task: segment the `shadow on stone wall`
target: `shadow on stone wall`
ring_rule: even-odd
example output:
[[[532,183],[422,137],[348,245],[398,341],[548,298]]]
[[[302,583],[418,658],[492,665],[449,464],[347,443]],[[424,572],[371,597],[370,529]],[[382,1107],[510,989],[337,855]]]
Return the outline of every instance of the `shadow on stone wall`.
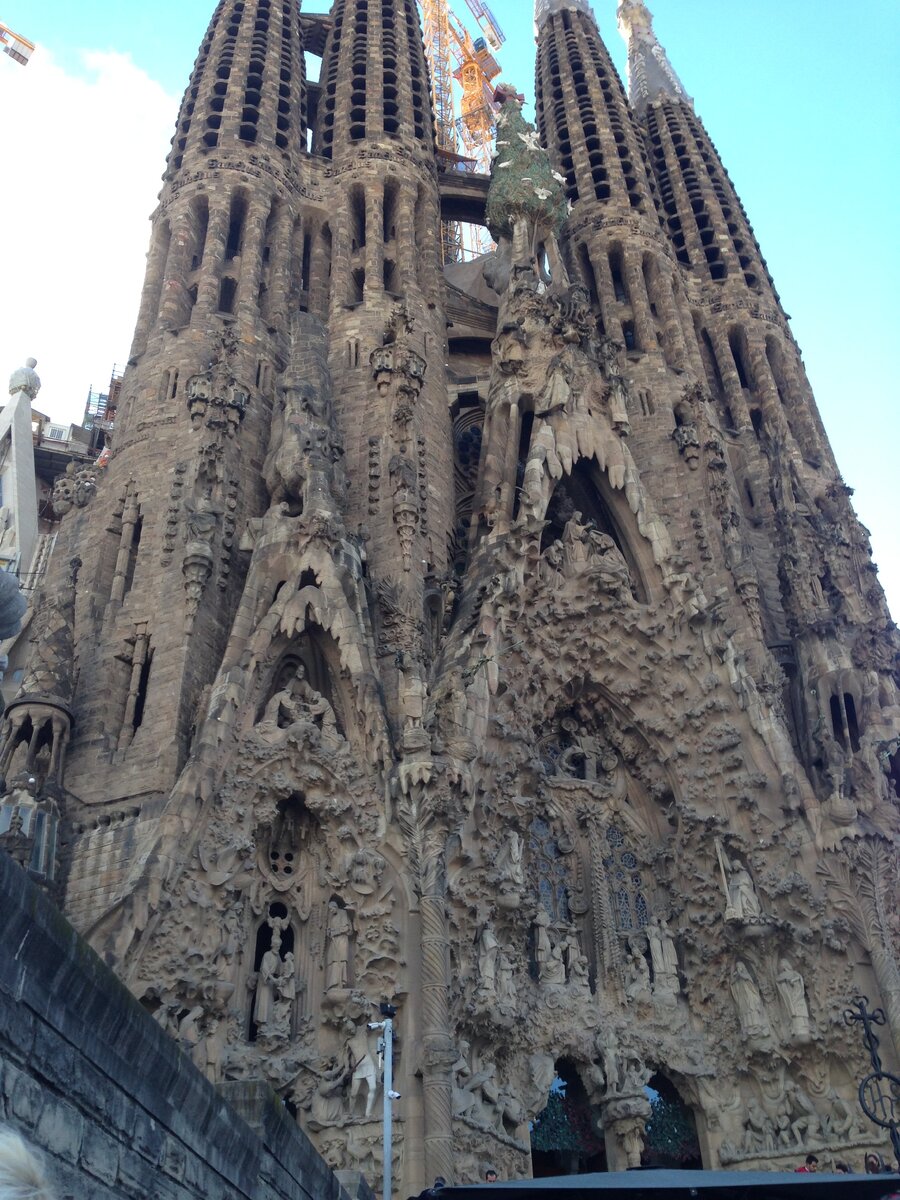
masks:
[[[0,851],[0,1119],[19,1130],[43,1151],[61,1200],[200,1200],[303,1200],[371,1200],[373,1194],[358,1176],[347,1175],[345,1190],[265,1083],[229,1085],[227,1101],[201,1074],[11,859]]]

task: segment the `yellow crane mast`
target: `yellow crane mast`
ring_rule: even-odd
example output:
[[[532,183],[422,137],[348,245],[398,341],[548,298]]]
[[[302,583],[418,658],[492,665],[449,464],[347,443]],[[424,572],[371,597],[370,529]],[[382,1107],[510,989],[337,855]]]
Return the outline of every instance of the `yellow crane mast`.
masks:
[[[482,34],[474,39],[450,6],[449,0],[422,0],[425,48],[431,71],[438,151],[446,167],[490,173],[496,127],[493,81],[500,75],[500,67],[492,52],[502,46],[506,37],[489,7],[480,0],[465,0]],[[482,253],[491,246],[489,236],[474,227],[461,228],[457,222],[443,223],[443,262],[458,262],[463,252]],[[461,115],[457,121],[453,84],[455,78],[462,92]]]

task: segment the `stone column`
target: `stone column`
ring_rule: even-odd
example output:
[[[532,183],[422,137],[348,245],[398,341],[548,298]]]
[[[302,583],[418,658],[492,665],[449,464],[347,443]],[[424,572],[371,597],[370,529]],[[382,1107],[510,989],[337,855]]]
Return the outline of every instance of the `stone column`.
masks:
[[[130,357],[135,358],[144,352],[150,334],[158,318],[166,264],[171,238],[169,226],[167,220],[160,220],[155,224],[148,256],[145,280],[140,309],[131,350]]]
[[[449,942],[446,914],[446,894],[443,850],[439,840],[431,836],[423,852],[425,856],[421,868],[421,900],[422,1018],[426,1173],[429,1180],[441,1175],[452,1183],[454,1175],[454,1156],[452,1122],[452,1086],[451,1069],[456,1057],[456,1048],[449,1032]]]
[[[241,271],[239,281],[237,311],[247,319],[255,319],[259,310],[259,291],[262,279],[264,242],[269,215],[272,201],[258,200],[251,203],[247,214],[241,258]],[[289,259],[289,255],[283,256]]]
[[[384,191],[383,185],[371,181],[366,185],[365,200],[366,242],[365,253],[365,294],[369,296],[383,292],[384,253],[383,234]]]
[[[651,1105],[645,1094],[643,1092],[611,1097],[602,1104],[602,1120],[606,1146],[607,1166],[610,1171],[623,1171],[640,1167],[646,1123],[651,1114]]]
[[[709,324],[708,330],[728,403],[738,432],[742,433],[753,428],[746,400],[734,360],[728,338],[716,324]]]
[[[283,321],[287,312],[291,285],[292,256],[281,252],[283,247],[290,245],[292,232],[295,222],[290,205],[285,201],[279,201],[275,220],[269,279],[269,325],[278,325]],[[295,223],[299,234],[300,257],[297,270],[302,270],[303,243],[304,233],[312,233],[305,221],[301,220]],[[307,281],[309,291],[308,306],[311,311],[313,248],[311,240],[310,249],[310,277]]]
[[[416,285],[415,211],[416,205],[416,190],[408,186],[402,186],[397,197],[397,237],[396,242],[401,290],[404,294]]]
[[[629,296],[634,320],[637,346],[645,352],[659,352],[659,347],[654,319],[651,312],[643,270],[643,254],[640,247],[626,244],[623,250],[625,285]]]
[[[196,242],[196,220],[194,212],[187,210],[180,215],[174,225],[166,263],[163,293],[160,308],[160,319],[164,329],[175,330],[182,328],[188,322],[190,310],[186,282]]]
[[[589,247],[589,257],[594,270],[597,283],[599,303],[607,337],[624,345],[624,333],[615,294],[615,290],[606,247],[595,244]]]
[[[198,289],[197,308],[205,315],[218,311],[221,269],[224,259],[230,221],[230,200],[226,199],[222,203],[210,208],[206,245]]]

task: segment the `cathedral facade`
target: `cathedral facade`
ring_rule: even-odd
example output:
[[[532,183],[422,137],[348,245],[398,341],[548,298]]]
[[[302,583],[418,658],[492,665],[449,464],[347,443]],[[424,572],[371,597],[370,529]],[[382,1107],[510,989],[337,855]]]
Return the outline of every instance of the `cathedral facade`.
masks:
[[[537,0],[537,129],[505,90],[491,180],[449,168],[436,150],[429,78],[415,0],[336,0],[328,17],[302,15],[295,0],[220,0],[185,93],[153,223],[146,280],[108,466],[68,474],[55,488],[60,530],[22,691],[7,710],[2,743],[4,844],[54,889],[63,911],[212,1081],[266,1079],[332,1165],[381,1174],[381,1072],[374,1032],[381,1002],[396,1007],[394,1169],[405,1195],[439,1175],[458,1182],[532,1172],[530,1134],[558,1076],[579,1081],[614,1170],[641,1162],[651,1079],[666,1079],[694,1114],[704,1166],[785,1168],[813,1149],[826,1161],[886,1147],[855,1102],[867,1059],[843,1012],[858,993],[886,1010],[885,1061],[900,1048],[897,845],[900,828],[900,644],[776,291],[739,198],[640,1],[619,0],[619,25],[630,46],[630,96],[622,87],[587,0]],[[441,220],[487,222],[498,249],[474,262],[440,265]],[[322,55],[320,81],[306,80],[305,53]]]

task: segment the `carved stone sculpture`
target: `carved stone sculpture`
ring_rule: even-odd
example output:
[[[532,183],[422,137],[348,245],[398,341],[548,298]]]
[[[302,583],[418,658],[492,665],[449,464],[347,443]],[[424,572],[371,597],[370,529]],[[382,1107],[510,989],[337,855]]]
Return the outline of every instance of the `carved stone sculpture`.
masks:
[[[779,993],[790,1021],[792,1039],[799,1043],[808,1041],[811,1036],[811,1024],[803,977],[791,964],[788,959],[782,959],[779,964],[776,979]]]
[[[759,1041],[769,1038],[771,1034],[771,1028],[768,1016],[757,985],[746,964],[739,960],[734,966],[731,981],[731,990],[739,1016],[742,1035],[746,1040]]]

